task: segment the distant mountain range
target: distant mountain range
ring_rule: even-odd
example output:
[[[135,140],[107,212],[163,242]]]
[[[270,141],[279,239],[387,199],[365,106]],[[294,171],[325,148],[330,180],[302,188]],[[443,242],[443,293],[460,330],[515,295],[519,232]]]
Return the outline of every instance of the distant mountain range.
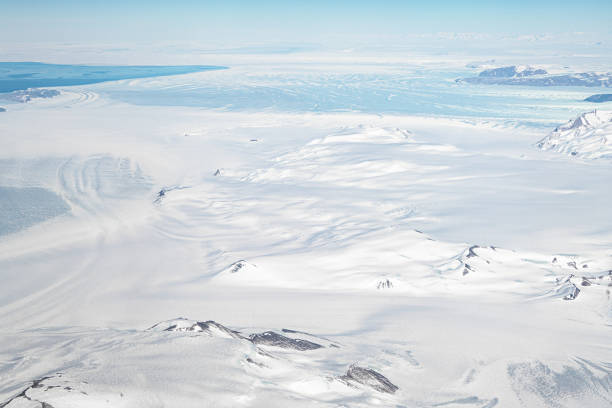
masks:
[[[576,86],[599,87],[612,87],[612,73],[599,73],[591,72],[560,74],[549,74],[545,69],[536,69],[529,67],[506,66],[498,68],[488,69],[483,71],[476,77],[460,78],[455,81],[475,84],[510,85],[537,86]]]

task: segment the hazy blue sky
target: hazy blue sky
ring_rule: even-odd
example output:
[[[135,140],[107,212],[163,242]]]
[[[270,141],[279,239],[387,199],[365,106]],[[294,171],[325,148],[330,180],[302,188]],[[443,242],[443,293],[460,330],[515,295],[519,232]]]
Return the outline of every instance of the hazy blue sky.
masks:
[[[609,38],[612,32],[612,0],[571,1],[557,0],[458,1],[442,0],[414,1],[247,1],[214,1],[94,0],[0,0],[0,35],[3,41],[24,42],[40,41],[85,43],[89,42],[196,41],[214,44],[235,46],[244,43],[315,43],[391,39],[418,33],[461,32],[500,34],[527,34],[589,32]]]

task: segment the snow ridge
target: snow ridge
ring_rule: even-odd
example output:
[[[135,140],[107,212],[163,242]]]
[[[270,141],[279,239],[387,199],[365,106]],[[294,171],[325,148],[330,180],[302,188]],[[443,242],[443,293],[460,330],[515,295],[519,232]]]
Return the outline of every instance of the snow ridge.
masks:
[[[593,110],[595,111],[583,113],[573,120],[568,121],[567,123],[558,127],[537,143],[537,147],[543,150],[549,150],[573,156],[589,159],[607,159],[612,158],[612,112]]]

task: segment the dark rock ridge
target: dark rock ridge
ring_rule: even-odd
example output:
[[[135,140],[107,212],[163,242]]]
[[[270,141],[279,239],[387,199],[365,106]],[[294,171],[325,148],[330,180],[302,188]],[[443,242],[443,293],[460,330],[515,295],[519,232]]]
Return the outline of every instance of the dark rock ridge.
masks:
[[[462,274],[464,276],[474,271],[474,270],[471,265],[470,265],[466,263],[464,266]]]
[[[247,357],[245,361],[249,363],[250,364],[254,365],[258,367],[263,368],[267,367],[265,364],[258,362],[249,357]]]
[[[231,337],[236,338],[245,338],[238,332],[230,329],[214,321],[210,320],[205,322],[197,322],[196,325],[202,329],[202,331],[212,334],[213,330],[217,330],[222,333],[226,334]]]
[[[296,330],[284,328],[281,331],[284,333],[302,335],[321,340],[325,342],[329,342],[329,347],[339,348],[340,346],[337,345],[327,338],[322,336],[312,334],[307,332]],[[326,346],[321,345],[324,347]]]
[[[185,189],[190,187],[187,186],[174,186],[170,187],[164,187],[159,190],[154,201],[154,203],[159,203],[164,199],[168,192],[170,192],[176,190],[180,190]]]
[[[247,340],[256,345],[264,345],[296,350],[301,351],[312,350],[325,347],[323,345],[304,339],[287,337],[272,331],[251,334],[248,338],[244,336],[240,333],[212,320],[203,322],[190,320],[185,318],[179,318],[158,323],[148,329],[150,331],[177,332],[183,332],[204,333],[212,336]],[[307,333],[286,329],[282,331],[289,334],[302,334],[313,337],[318,337]]]
[[[612,101],[612,94],[595,94],[584,99],[584,101],[589,102],[600,103]]]
[[[153,330],[177,332],[203,332],[210,335],[222,335],[238,339],[242,339],[246,338],[238,332],[230,329],[217,322],[211,320],[203,322],[198,321],[194,322],[184,318],[180,318],[169,321],[161,322],[149,328],[148,330]]]
[[[482,247],[478,245],[472,245],[466,250],[462,256],[460,261],[463,267],[462,275],[464,276],[470,273],[476,271],[473,263],[468,263],[468,260],[472,261],[471,258],[478,258],[483,261],[487,264],[491,264],[489,263],[492,262],[478,254],[477,250],[481,249],[484,250],[491,250],[495,251],[497,249],[493,246],[487,247]]]
[[[249,337],[250,341],[257,345],[265,345],[297,350],[302,351],[318,349],[323,347],[322,345],[303,339],[295,339],[281,335],[272,331],[267,331],[262,333],[251,334]]]
[[[474,245],[468,248],[468,253],[466,256],[466,258],[476,257],[478,256],[475,251],[475,249],[480,248],[478,245]]]
[[[382,280],[377,283],[377,289],[388,289],[393,287],[393,283],[388,279],[384,279],[386,280]]]
[[[475,251],[476,249],[481,248],[481,247],[477,245],[472,245],[474,246],[469,247],[467,251],[467,254],[463,255],[462,258],[461,262],[463,266],[462,276],[467,276],[470,272],[474,272],[475,271],[473,267],[473,266],[468,263],[467,263],[466,259],[478,257],[478,255]]]
[[[43,382],[54,377],[48,376],[33,381],[31,386],[26,388],[19,394],[5,402],[0,404],[0,408],[8,407],[9,408],[14,405],[17,406],[30,406],[32,405],[24,401],[31,401],[29,402],[39,403],[41,408],[53,408],[52,405],[45,402],[34,399],[27,395],[29,390],[46,387],[45,391],[48,389],[56,387],[57,386],[45,386]]]
[[[612,269],[604,272],[587,274],[579,276],[571,273],[562,279],[556,279],[557,288],[555,293],[563,295],[563,300],[575,300],[581,292],[581,289],[577,286],[583,286],[582,290],[587,292],[591,289],[583,289],[591,286],[597,286],[612,287]]]
[[[355,363],[348,368],[346,375],[339,378],[348,383],[355,382],[373,389],[380,392],[392,394],[396,392],[399,388],[388,380],[385,376],[371,369],[358,366]]]
[[[236,273],[247,265],[247,262],[244,260],[240,260],[230,265],[229,270],[230,273]]]
[[[0,107],[0,112],[6,112],[6,109],[2,107]]]
[[[612,87],[612,73],[601,73],[590,72],[563,74],[548,74],[545,70],[528,68],[519,71],[515,66],[484,70],[476,77],[460,78],[455,81],[476,84],[518,85],[527,86],[575,86],[598,87]]]

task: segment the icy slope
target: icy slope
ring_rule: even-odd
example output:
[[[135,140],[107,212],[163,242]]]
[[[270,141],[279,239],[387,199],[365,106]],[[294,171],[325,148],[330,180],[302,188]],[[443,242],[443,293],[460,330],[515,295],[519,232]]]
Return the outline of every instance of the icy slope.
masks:
[[[129,106],[89,91],[63,90],[59,97],[21,104],[3,114],[0,132],[7,148],[0,153],[0,185],[16,188],[36,187],[53,191],[71,206],[69,213],[0,237],[0,335],[0,401],[16,406],[198,406],[399,406],[483,408],[502,407],[601,407],[611,401],[610,293],[611,245],[609,207],[612,192],[600,187],[609,181],[609,169],[575,160],[545,160],[529,146],[539,131],[484,122],[350,114],[298,114],[209,111],[179,107]]]
[[[485,345],[503,348],[512,344],[508,340],[470,326],[480,336],[487,336],[470,344],[460,335],[426,343],[421,340],[400,341],[398,337],[408,328],[416,331],[408,337],[419,337],[414,319],[406,325],[396,322],[395,329],[378,326],[357,336],[348,333],[324,337],[288,329],[263,331],[282,338],[305,342],[307,338],[322,343],[317,349],[286,347],[254,341],[257,332],[250,328],[238,329],[246,336],[232,337],[198,331],[167,330],[161,331],[125,330],[45,329],[4,336],[0,341],[5,356],[13,355],[12,364],[0,367],[0,376],[5,386],[2,406],[6,408],[29,407],[61,408],[110,406],[127,407],[180,406],[188,407],[205,406],[231,407],[236,406],[313,406],[334,407],[348,402],[354,407],[385,406],[453,406],[475,408],[503,406],[514,407],[533,406],[554,407],[605,406],[611,402],[609,395],[612,384],[612,367],[607,363],[597,363],[597,355],[582,349],[581,356],[558,362],[545,349],[546,339],[531,339],[518,357],[516,344],[501,357],[494,357]],[[474,311],[468,316],[450,312],[452,319],[459,318],[462,325],[485,316]],[[44,352],[44,358],[27,358],[21,354],[36,351]],[[454,331],[454,325],[445,319],[436,322]],[[572,347],[566,338],[558,338],[559,346]],[[434,331],[423,326],[419,328],[431,336]],[[469,355],[480,347],[477,360]],[[495,316],[486,322],[495,326]],[[506,307],[505,313],[514,312],[513,307]],[[425,311],[423,317],[431,317],[431,311]],[[527,337],[537,332],[523,332]],[[518,321],[516,328],[525,329]]]
[[[539,148],[545,150],[550,150],[587,159],[608,159],[612,158],[612,111],[595,111],[584,113],[563,125],[559,126],[543,139],[536,144]]]

